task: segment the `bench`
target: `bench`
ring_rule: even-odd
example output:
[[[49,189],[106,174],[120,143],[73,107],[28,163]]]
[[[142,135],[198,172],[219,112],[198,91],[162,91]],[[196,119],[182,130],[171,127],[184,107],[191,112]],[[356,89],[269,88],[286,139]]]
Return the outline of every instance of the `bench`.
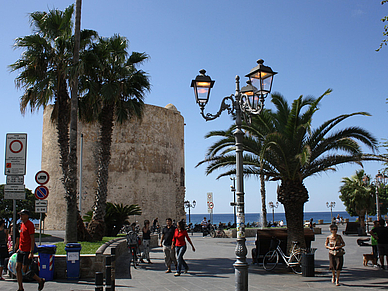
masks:
[[[261,262],[265,254],[270,250],[270,246],[272,238],[275,237],[282,241],[281,242],[280,246],[285,254],[286,253],[287,239],[287,228],[270,228],[266,229],[257,229],[257,238],[255,242],[256,248],[252,249],[252,256],[253,262],[257,262],[257,260]],[[315,241],[315,236],[312,230],[308,228],[304,228],[304,234],[306,246],[307,248],[311,248],[311,241]],[[256,254],[257,249],[260,251]]]

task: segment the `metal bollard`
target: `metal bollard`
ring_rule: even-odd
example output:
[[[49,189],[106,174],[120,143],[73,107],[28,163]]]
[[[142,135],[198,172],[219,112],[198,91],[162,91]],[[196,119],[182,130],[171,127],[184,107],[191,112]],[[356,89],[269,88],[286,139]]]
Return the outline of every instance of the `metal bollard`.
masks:
[[[111,286],[112,291],[115,291],[115,269],[116,261],[115,263],[116,257],[115,252],[116,254],[116,248],[111,248],[111,260],[112,264],[111,275],[112,273],[111,279],[112,277],[111,281],[111,285],[112,287]]]
[[[112,291],[111,282],[111,256],[107,256],[106,259],[106,264],[105,285],[105,291]]]
[[[103,273],[101,272],[95,272],[95,291],[103,291]]]

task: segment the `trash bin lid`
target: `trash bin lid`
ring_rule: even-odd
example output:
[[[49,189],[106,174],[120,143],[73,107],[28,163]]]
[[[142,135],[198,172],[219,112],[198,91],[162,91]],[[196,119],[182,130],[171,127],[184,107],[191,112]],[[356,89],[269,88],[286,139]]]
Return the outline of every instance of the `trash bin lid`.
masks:
[[[81,244],[79,243],[67,243],[66,246],[66,248],[81,248]]]
[[[38,253],[55,254],[56,252],[56,250],[57,246],[55,245],[39,245],[41,246],[37,246],[38,250]]]

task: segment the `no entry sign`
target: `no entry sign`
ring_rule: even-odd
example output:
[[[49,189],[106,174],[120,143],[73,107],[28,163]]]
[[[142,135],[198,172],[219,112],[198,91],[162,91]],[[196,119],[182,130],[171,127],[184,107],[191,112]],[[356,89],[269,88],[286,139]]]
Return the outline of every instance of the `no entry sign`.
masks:
[[[41,186],[39,186],[35,189],[35,193],[34,193],[36,198],[40,200],[43,200],[47,198],[49,193],[49,191],[47,187],[45,186],[39,185]]]
[[[6,135],[6,141],[5,164],[5,175],[26,175],[26,160],[27,138],[27,134],[23,133],[10,133]]]

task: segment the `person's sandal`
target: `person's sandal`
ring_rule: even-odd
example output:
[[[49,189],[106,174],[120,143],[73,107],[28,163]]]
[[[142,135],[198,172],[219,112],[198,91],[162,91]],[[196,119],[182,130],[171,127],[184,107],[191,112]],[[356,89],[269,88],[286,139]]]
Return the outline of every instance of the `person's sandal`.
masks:
[[[39,283],[38,291],[39,289],[39,291],[43,290],[44,286],[46,280],[45,280],[43,277]]]

